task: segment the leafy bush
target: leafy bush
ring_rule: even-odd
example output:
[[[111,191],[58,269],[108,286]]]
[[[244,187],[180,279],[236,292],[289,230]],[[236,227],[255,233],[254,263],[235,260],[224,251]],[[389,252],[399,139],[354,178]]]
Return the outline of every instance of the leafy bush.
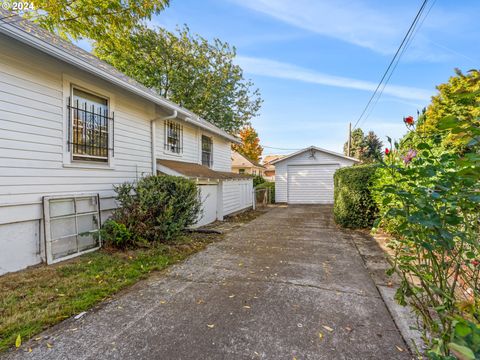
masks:
[[[130,247],[135,244],[132,242],[134,238],[131,233],[124,224],[111,219],[108,219],[103,225],[99,232],[103,242],[109,245],[119,248],[125,248]]]
[[[261,175],[257,175],[253,177],[253,187],[255,188],[259,185],[265,183],[266,181]]]
[[[275,183],[273,182],[264,181],[264,182],[255,187],[255,189],[267,189],[270,193],[269,195],[270,203],[275,203]]]
[[[180,177],[162,175],[145,177],[136,184],[126,183],[115,187],[119,206],[114,212],[110,221],[106,222],[102,228],[101,234],[111,245],[124,247],[146,242],[163,242],[171,240],[187,227],[194,224],[198,219],[201,212],[201,205],[198,186],[191,180]]]
[[[335,221],[343,227],[352,228],[366,228],[372,226],[377,215],[378,210],[376,204],[371,195],[370,188],[377,166],[372,164],[368,165],[362,165],[350,167],[346,167],[336,170],[334,177],[334,215]]]
[[[421,130],[416,129],[413,120],[409,118],[408,127],[415,136],[405,137],[416,141],[403,141],[399,144],[390,142],[390,147],[379,171],[381,175],[376,179],[374,188],[375,196],[380,205],[381,215],[377,226],[395,227],[389,246],[394,250],[393,268],[389,271],[398,273],[402,280],[395,298],[402,305],[410,304],[416,311],[424,327],[423,332],[429,348],[428,356],[432,359],[477,359],[480,351],[480,245],[479,241],[480,227],[479,215],[480,209],[480,127],[478,122],[468,123],[452,117],[446,117],[437,124],[438,133],[427,135]],[[443,147],[443,140],[453,134],[462,144],[468,144],[463,152],[451,151]]]

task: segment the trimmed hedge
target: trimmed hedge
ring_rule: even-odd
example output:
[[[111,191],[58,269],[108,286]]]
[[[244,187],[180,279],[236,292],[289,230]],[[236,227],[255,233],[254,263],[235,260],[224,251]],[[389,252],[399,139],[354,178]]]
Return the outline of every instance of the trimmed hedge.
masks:
[[[375,202],[372,197],[370,190],[377,166],[373,164],[341,168],[336,171],[334,177],[334,218],[336,222],[343,227],[350,228],[371,228],[377,216],[378,210]]]
[[[255,189],[270,189],[270,203],[275,203],[275,182],[270,182],[266,181],[262,183],[256,186],[255,185]]]

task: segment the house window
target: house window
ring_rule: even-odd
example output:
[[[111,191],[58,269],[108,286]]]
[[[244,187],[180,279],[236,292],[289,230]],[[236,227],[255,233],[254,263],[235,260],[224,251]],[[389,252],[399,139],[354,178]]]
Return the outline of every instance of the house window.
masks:
[[[164,143],[165,150],[169,151],[173,153],[179,154],[183,152],[183,127],[179,124],[175,122],[171,121],[166,121],[165,124],[165,145]]]
[[[211,138],[204,135],[202,135],[202,165],[209,167],[213,166],[212,165],[212,151],[213,145],[212,140]]]
[[[256,176],[257,172],[254,168],[253,173],[254,176],[255,174]]]
[[[75,88],[73,88],[73,100],[68,104],[70,117],[69,128],[69,145],[72,155],[73,160],[105,163],[108,162],[109,148],[109,128],[111,123],[113,127],[113,117],[109,118],[109,105],[107,99]]]
[[[239,168],[239,174],[245,174],[245,169],[241,168],[240,170]]]

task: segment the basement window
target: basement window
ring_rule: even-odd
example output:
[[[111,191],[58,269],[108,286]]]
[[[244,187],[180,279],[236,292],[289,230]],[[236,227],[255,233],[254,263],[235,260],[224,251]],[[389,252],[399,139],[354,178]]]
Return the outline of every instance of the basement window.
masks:
[[[43,201],[44,205],[45,244],[47,263],[51,264],[77,256],[84,253],[98,249],[101,244],[98,234],[101,222],[99,200],[98,194],[90,194],[86,195],[49,197],[44,197]]]

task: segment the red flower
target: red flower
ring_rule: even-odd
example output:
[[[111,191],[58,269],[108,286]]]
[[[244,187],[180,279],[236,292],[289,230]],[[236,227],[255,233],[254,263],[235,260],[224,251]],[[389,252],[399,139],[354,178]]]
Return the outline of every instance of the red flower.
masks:
[[[413,125],[414,123],[415,122],[413,117],[411,116],[407,116],[409,117],[405,117],[404,120],[405,124],[409,125]]]
[[[385,150],[385,155],[387,155],[387,157],[390,153],[390,151],[387,147]]]

